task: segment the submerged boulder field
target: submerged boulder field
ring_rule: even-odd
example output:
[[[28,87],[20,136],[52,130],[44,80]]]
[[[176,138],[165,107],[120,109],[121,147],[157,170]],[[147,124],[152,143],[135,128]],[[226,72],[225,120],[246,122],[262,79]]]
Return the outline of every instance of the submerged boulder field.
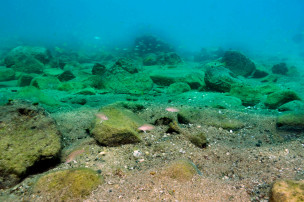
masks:
[[[302,75],[290,73],[277,61],[262,61],[241,52],[232,50],[203,50],[192,57],[184,57],[168,44],[152,36],[143,36],[136,39],[132,50],[126,51],[99,52],[91,55],[81,52],[70,52],[56,48],[51,50],[41,47],[19,46],[7,52],[2,59],[0,72],[0,201],[12,200],[39,201],[56,200],[60,201],[79,200],[98,201],[103,200],[148,201],[152,198],[156,200],[205,201],[255,201],[270,200],[277,201],[295,191],[300,199],[303,176],[304,128],[303,124],[304,94],[301,86],[304,82]]]

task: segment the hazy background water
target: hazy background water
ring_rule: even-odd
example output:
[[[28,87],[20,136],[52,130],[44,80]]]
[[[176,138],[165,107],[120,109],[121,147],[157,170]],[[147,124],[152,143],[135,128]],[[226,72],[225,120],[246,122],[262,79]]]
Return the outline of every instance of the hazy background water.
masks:
[[[164,0],[155,0],[151,1],[141,0],[12,0],[6,1],[2,0],[0,8],[0,46],[8,47],[20,44],[67,47],[93,49],[102,49],[113,47],[128,48],[133,42],[135,37],[144,34],[153,34],[174,45],[178,50],[187,51],[197,51],[204,47],[220,47],[247,50],[263,54],[284,55],[304,55],[304,0],[298,0]]]

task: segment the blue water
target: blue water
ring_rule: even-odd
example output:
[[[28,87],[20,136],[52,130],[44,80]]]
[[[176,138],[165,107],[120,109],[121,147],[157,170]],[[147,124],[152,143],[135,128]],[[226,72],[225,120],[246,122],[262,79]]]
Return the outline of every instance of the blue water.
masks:
[[[128,48],[133,42],[135,37],[147,33],[156,35],[175,46],[180,51],[197,51],[204,47],[218,47],[238,49],[267,54],[287,54],[300,55],[304,50],[304,8],[304,2],[300,0],[192,0],[156,0],[152,1],[138,0],[56,0],[12,0],[6,1],[2,0],[0,10],[0,45],[13,47],[20,44],[51,46],[69,46],[75,48],[99,49],[113,47]],[[294,40],[294,36],[299,36],[298,40]]]

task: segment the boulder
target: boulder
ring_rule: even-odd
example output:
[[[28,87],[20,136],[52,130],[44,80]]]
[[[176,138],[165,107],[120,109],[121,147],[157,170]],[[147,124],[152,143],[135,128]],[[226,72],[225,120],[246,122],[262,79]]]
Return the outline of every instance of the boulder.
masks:
[[[0,188],[4,188],[11,187],[20,182],[20,180],[35,171],[37,172],[47,168],[53,165],[57,162],[61,148],[61,139],[55,123],[46,113],[42,108],[25,103],[20,103],[20,102],[0,107],[0,167]]]
[[[279,180],[281,181],[276,181],[272,186],[270,193],[270,202],[283,202],[292,201],[297,202],[304,201],[304,181],[284,180]]]
[[[299,111],[301,112],[292,112],[281,114],[277,119],[277,127],[281,129],[294,130],[303,130],[304,128],[304,111]]]
[[[296,100],[289,102],[280,106],[278,109],[280,111],[304,111],[304,102],[299,100]]]
[[[113,104],[102,108],[99,111],[96,115],[96,119],[94,121],[94,126],[91,132],[93,136],[100,144],[108,146],[118,146],[124,144],[129,144],[141,142],[141,138],[137,130],[144,123],[136,114],[129,110],[125,108],[123,108],[118,105]]]
[[[74,74],[73,75],[72,71],[68,70],[66,71],[65,71],[58,76],[57,78],[62,82],[71,80],[75,78],[76,78]]]
[[[92,69],[92,73],[93,75],[97,75],[102,76],[106,71],[106,66],[102,64],[99,63],[95,63]]]
[[[59,87],[60,82],[58,78],[49,76],[38,76],[40,77],[35,77],[31,82],[31,86],[34,86],[40,89],[57,89],[58,85]]]
[[[235,74],[233,73],[228,69],[222,66],[219,66],[211,68],[213,67],[208,68],[206,72],[205,73],[205,82],[207,86],[210,90],[212,90],[220,92],[228,92],[231,90],[231,86],[234,85],[241,84],[241,82],[240,80],[236,78]]]
[[[242,53],[235,51],[226,51],[221,61],[225,63],[225,67],[231,70],[234,74],[246,77],[250,76],[256,69],[256,67],[254,63],[244,55]]]
[[[270,108],[271,109],[276,109],[282,105],[291,101],[297,100],[301,100],[299,96],[293,91],[289,90],[282,90],[280,91],[279,91],[272,93],[267,96],[267,98],[264,103],[266,107]]]
[[[15,78],[15,71],[9,68],[1,68],[0,66],[0,82],[4,81],[8,81],[16,79]]]
[[[167,92],[170,94],[178,94],[189,91],[191,90],[190,86],[186,83],[182,82],[177,82],[172,84],[168,87],[168,88]]]
[[[123,73],[125,71],[131,74],[138,73],[139,65],[134,60],[127,58],[119,58],[111,68],[109,68],[109,72],[112,74]]]
[[[286,75],[288,72],[288,68],[286,64],[287,63],[281,63],[274,65],[272,68],[272,73],[277,74]]]
[[[20,75],[20,76],[18,80],[18,86],[22,87],[27,86],[29,86],[30,85],[32,80],[33,80],[34,76],[35,75],[29,74],[24,74]]]
[[[34,187],[34,191],[42,197],[41,201],[77,201],[81,200],[82,201],[92,193],[98,186],[104,182],[103,178],[95,171],[91,169],[87,168],[77,168],[75,169],[71,169],[55,171],[40,177]]]
[[[242,104],[245,106],[253,106],[259,103],[261,100],[263,96],[262,92],[261,91],[258,87],[248,86],[250,85],[241,84],[243,85],[232,85],[230,92],[230,95],[234,96],[242,100]]]

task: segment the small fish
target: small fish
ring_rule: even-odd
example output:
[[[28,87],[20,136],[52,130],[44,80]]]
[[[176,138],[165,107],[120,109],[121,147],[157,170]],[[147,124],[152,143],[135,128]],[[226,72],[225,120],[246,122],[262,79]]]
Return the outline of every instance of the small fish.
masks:
[[[138,129],[145,132],[146,134],[146,131],[149,131],[154,129],[155,127],[153,125],[147,124],[143,124],[145,125],[140,126]]]
[[[81,154],[86,150],[82,149],[81,150],[77,150],[70,153],[66,159],[65,163],[68,163],[74,160],[76,156],[80,155]]]
[[[178,109],[173,107],[170,107],[166,108],[166,111],[171,112],[178,112],[180,110]]]
[[[97,113],[95,116],[101,120],[100,123],[102,123],[104,121],[108,120],[108,118],[105,114],[101,113]]]

